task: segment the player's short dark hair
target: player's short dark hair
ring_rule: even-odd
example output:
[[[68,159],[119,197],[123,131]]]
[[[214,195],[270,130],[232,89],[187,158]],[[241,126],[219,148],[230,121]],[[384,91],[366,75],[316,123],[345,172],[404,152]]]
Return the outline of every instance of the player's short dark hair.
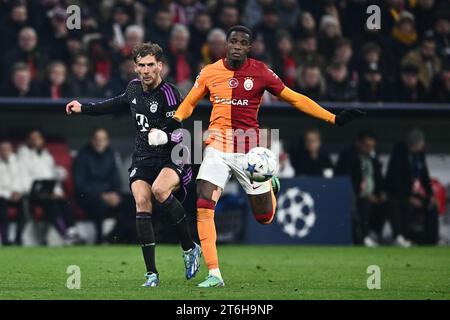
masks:
[[[232,32],[241,32],[245,33],[249,35],[250,41],[252,40],[252,31],[248,28],[245,26],[241,25],[237,25],[235,26],[231,26],[233,27],[229,28],[226,34],[226,40],[228,41],[229,38]]]
[[[140,44],[136,46],[133,50],[133,58],[134,62],[137,62],[137,59],[140,58],[150,55],[155,57],[156,61],[160,62],[163,58],[163,50],[158,44],[154,43],[147,42],[147,43]]]

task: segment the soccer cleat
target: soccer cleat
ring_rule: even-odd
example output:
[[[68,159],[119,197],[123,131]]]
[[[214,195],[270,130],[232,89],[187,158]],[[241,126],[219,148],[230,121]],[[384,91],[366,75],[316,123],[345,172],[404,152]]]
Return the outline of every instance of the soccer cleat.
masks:
[[[203,288],[216,287],[224,287],[225,285],[223,280],[217,277],[212,275],[208,275],[205,281],[204,281],[197,285],[197,287]]]
[[[159,277],[158,273],[146,273],[145,275],[146,281],[143,285],[142,283],[142,287],[154,287],[158,286],[159,282]]]
[[[188,280],[194,277],[199,270],[200,262],[200,258],[202,253],[201,248],[198,244],[194,243],[195,247],[187,251],[183,251],[183,256],[185,267],[185,275],[187,280]]]
[[[280,190],[281,187],[280,182],[278,178],[279,177],[273,176],[271,179],[272,188],[275,195],[277,195]]]

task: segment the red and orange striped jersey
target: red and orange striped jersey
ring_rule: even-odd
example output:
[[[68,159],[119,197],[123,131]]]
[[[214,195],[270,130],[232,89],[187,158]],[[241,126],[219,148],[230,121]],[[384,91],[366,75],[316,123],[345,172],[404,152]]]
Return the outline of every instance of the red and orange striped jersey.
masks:
[[[261,104],[262,96],[266,90],[275,95],[279,94],[285,86],[278,76],[263,63],[253,59],[249,59],[237,70],[228,69],[223,59],[212,64],[205,66],[198,76],[193,87],[184,101],[194,107],[209,91],[212,108],[209,127],[210,135],[206,142],[219,150],[227,152],[235,152],[239,150],[248,151],[248,139],[239,139],[236,135],[239,129],[250,133],[259,133],[258,112]],[[174,117],[185,118],[190,115],[180,115],[176,113]],[[241,143],[246,143],[246,147],[242,147]]]
[[[329,112],[307,97],[293,91],[285,86],[279,77],[263,63],[257,60],[249,59],[238,69],[234,70],[227,67],[223,59],[204,67],[198,76],[192,88],[175,113],[174,117],[181,121],[189,117],[197,104],[209,91],[212,108],[208,130],[210,134],[205,143],[223,152],[247,152],[249,148],[259,144],[259,132],[258,113],[263,95],[265,90],[288,102],[301,111],[330,123],[334,123],[335,115]]]

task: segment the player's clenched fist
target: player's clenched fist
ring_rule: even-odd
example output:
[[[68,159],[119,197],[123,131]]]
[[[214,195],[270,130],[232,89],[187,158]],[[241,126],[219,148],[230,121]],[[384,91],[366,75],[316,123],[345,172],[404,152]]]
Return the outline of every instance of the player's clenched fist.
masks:
[[[76,100],[74,100],[72,101],[66,105],[66,113],[69,115],[73,113],[81,113],[81,104]]]

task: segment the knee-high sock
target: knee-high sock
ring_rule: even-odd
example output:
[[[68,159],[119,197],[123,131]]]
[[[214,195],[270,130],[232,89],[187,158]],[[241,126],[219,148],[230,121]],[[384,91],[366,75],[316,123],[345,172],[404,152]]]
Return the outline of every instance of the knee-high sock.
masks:
[[[194,248],[194,243],[191,235],[190,228],[187,222],[185,209],[178,200],[171,194],[165,201],[159,204],[162,210],[169,215],[169,217],[173,225],[176,227],[177,233],[180,239],[181,245],[184,251]]]
[[[216,242],[217,238],[214,220],[214,212],[215,202],[211,200],[198,199],[197,204],[197,225],[199,237],[205,261],[209,270],[218,268],[218,258],[216,246]]]
[[[137,234],[138,240],[141,246],[147,272],[157,273],[156,265],[155,260],[155,237],[153,229],[152,221],[152,217],[150,212],[136,212],[136,224]]]
[[[273,191],[273,188],[271,188],[272,205],[272,211],[270,219],[265,223],[263,224],[270,224],[272,222],[275,215],[277,203],[276,197]]]
[[[258,222],[262,224],[268,224],[272,223],[274,216],[275,216],[276,208],[277,203],[275,194],[274,193],[272,188],[271,187],[271,192],[272,210],[269,212],[262,213],[260,212],[253,212],[253,214],[255,218],[257,221]]]

